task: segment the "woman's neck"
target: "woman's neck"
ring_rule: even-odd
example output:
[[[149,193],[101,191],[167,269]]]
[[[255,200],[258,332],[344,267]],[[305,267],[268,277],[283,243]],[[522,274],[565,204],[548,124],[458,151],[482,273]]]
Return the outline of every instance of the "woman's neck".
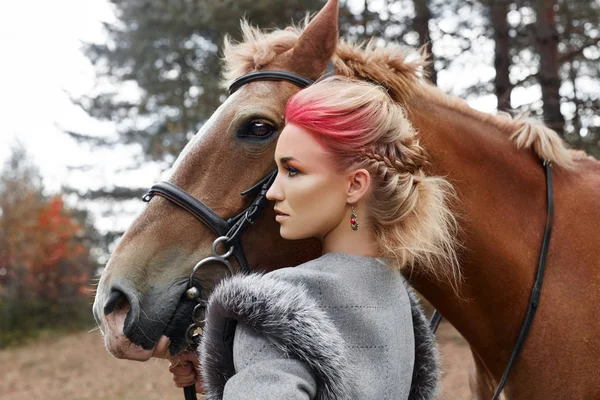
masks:
[[[375,236],[372,231],[363,227],[359,227],[358,231],[353,231],[350,227],[348,222],[348,227],[339,227],[324,237],[322,241],[322,253],[341,253],[362,256],[376,257],[380,256]]]

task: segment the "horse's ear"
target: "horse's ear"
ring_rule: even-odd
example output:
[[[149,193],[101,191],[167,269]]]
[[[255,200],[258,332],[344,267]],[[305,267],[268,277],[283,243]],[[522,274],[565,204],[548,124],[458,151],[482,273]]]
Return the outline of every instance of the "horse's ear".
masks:
[[[339,7],[338,0],[329,0],[326,4],[308,25],[304,30],[302,34],[293,47],[290,66],[296,71],[312,78],[316,78],[324,71],[327,64],[335,52],[338,40],[338,9]]]

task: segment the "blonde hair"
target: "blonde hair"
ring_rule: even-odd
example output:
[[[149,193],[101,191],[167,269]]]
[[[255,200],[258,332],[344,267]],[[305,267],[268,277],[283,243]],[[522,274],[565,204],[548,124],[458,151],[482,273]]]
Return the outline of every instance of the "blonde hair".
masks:
[[[422,170],[428,159],[426,151],[419,143],[416,132],[401,106],[393,102],[384,89],[373,84],[338,76],[326,79],[300,91],[288,101],[285,116],[286,122],[308,130],[326,149],[341,173],[363,168],[371,174],[371,188],[368,200],[368,219],[376,236],[381,254],[396,261],[398,269],[418,267],[441,280],[447,280],[456,289],[460,280],[460,273],[456,252],[456,242],[457,224],[448,206],[448,198],[454,194],[451,185],[441,177],[427,176]]]

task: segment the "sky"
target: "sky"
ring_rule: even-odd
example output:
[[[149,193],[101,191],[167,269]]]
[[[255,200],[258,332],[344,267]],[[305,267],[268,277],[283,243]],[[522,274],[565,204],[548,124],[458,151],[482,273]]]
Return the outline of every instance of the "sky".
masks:
[[[0,3],[0,106],[1,123],[0,130],[0,162],[4,162],[15,139],[21,140],[40,168],[49,191],[57,191],[65,181],[74,180],[77,186],[101,187],[107,179],[114,179],[117,184],[121,178],[112,175],[109,168],[100,168],[91,176],[82,177],[75,173],[69,173],[68,166],[97,165],[106,164],[108,156],[115,169],[128,164],[118,162],[121,157],[131,155],[131,150],[122,150],[122,155],[95,150],[90,152],[85,145],[79,145],[63,131],[70,130],[93,135],[106,136],[115,133],[112,124],[95,121],[71,102],[70,96],[76,97],[91,92],[95,84],[94,68],[82,52],[82,42],[102,42],[106,39],[102,27],[102,21],[115,21],[111,5],[105,0],[33,0],[4,2]]]
[[[2,115],[0,159],[4,160],[10,152],[10,148],[16,137],[23,143],[40,166],[49,184],[55,187],[66,173],[66,164],[84,162],[83,154],[61,130],[61,126],[68,128],[87,127],[92,125],[81,111],[71,104],[68,93],[81,93],[92,88],[93,82],[93,69],[80,52],[81,41],[99,41],[103,38],[100,21],[111,19],[111,10],[103,0],[61,0],[53,1],[36,0],[3,2],[0,5],[0,61],[0,115]]]
[[[156,166],[150,166],[139,171],[121,172],[135,152],[133,148],[114,151],[91,150],[85,145],[79,145],[63,131],[70,130],[92,135],[109,136],[114,134],[114,128],[111,123],[102,123],[91,118],[82,110],[71,103],[70,96],[76,97],[90,92],[95,86],[94,68],[82,52],[82,42],[103,42],[106,36],[102,28],[102,22],[114,21],[114,14],[111,6],[107,0],[29,0],[29,1],[0,1],[0,121],[0,169],[8,157],[11,147],[17,139],[22,142],[35,163],[40,168],[47,194],[57,193],[63,183],[86,190],[114,185],[149,186],[160,178],[160,172]],[[84,171],[73,171],[68,167],[92,165],[92,169]],[[107,230],[114,221],[105,220],[104,224]]]

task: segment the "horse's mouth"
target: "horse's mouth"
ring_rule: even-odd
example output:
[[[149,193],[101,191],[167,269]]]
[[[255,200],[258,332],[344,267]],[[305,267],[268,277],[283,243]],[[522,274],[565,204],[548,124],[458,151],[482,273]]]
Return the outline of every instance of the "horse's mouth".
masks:
[[[157,310],[153,313],[149,310],[144,311],[137,305],[136,311],[131,310],[130,302],[120,301],[106,316],[95,311],[94,313],[103,334],[106,348],[115,358],[145,361],[153,357],[164,358],[175,355],[185,349],[190,347],[187,342],[186,335],[188,328],[192,323],[192,313],[197,302],[183,299],[170,308],[163,308],[160,313],[169,314],[169,309],[171,309],[170,317],[156,315]]]
[[[105,336],[105,345],[110,354],[117,358],[138,361],[146,361],[151,358],[152,358],[158,346],[153,349],[148,350],[134,344],[123,334],[118,334],[114,335],[110,334]]]
[[[174,314],[172,320],[178,321],[177,326],[169,323],[155,345],[151,348],[147,349],[139,345],[132,342],[123,332],[123,326],[109,324],[108,328],[104,333],[105,345],[110,354],[117,358],[138,361],[146,361],[152,358],[168,358],[174,356],[189,347],[185,338],[185,333],[188,327],[191,323],[191,312],[187,313],[187,318],[182,315],[185,315],[185,310],[179,312],[179,308]],[[184,320],[189,319],[189,324]]]
[[[116,280],[112,282],[110,294],[102,293],[97,294],[94,306],[94,315],[103,333],[106,348],[114,357],[141,361],[145,361],[153,357],[167,358],[172,357],[184,350],[196,351],[197,343],[188,343],[187,336],[188,329],[194,324],[193,316],[195,307],[199,304],[197,300],[189,300],[185,294],[188,284],[187,280],[178,282],[165,287],[156,288],[142,296],[126,282]],[[209,293],[216,284],[220,281],[221,275],[211,274],[218,277],[209,281],[203,280],[194,281],[195,286],[201,288],[201,293]]]

